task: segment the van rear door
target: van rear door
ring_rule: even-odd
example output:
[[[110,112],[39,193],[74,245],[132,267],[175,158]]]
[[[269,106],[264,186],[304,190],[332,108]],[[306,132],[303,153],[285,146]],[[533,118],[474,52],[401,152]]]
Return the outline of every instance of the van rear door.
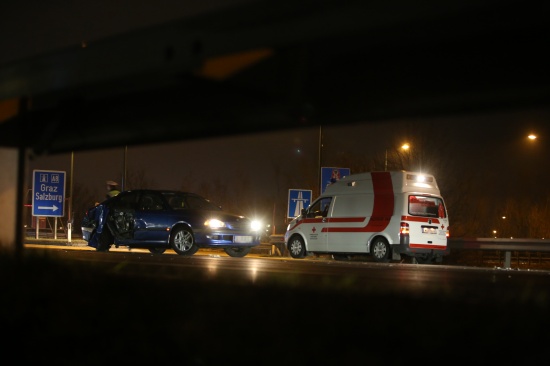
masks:
[[[445,205],[442,198],[434,195],[409,194],[408,199],[408,215],[402,217],[402,230],[404,225],[408,225],[409,237],[409,246],[414,253],[414,249],[422,249],[447,250],[447,239],[449,222]]]

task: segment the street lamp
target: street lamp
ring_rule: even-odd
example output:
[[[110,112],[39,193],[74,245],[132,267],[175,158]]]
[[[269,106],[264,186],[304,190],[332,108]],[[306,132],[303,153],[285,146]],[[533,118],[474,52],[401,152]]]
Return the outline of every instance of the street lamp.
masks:
[[[387,171],[388,159],[388,150],[386,147],[385,152],[385,158],[384,171]],[[411,148],[409,144],[407,143],[406,143],[402,145],[401,148],[402,149],[406,151],[407,151]]]

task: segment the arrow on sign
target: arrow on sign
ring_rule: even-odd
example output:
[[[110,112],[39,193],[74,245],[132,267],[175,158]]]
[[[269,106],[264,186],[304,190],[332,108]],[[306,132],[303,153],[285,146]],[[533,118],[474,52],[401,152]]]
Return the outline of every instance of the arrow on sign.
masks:
[[[52,206],[38,206],[38,209],[42,209],[51,210],[55,212],[55,211],[59,209],[58,208],[58,207],[54,205]]]

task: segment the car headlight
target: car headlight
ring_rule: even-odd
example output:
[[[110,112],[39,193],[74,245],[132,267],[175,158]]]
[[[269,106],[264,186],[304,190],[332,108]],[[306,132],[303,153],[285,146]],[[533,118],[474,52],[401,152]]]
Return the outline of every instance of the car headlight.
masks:
[[[226,227],[226,223],[217,219],[210,219],[205,222],[205,226],[207,226],[214,229]]]
[[[260,231],[262,228],[262,222],[258,220],[252,220],[251,223],[251,227],[252,231]]]

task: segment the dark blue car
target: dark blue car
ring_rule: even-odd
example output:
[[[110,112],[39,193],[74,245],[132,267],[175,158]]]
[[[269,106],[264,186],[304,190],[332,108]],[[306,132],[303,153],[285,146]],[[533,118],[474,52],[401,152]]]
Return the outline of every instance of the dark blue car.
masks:
[[[123,192],[87,210],[82,223],[82,233],[84,241],[99,251],[108,251],[112,245],[134,248],[146,248],[152,253],[161,254],[170,248],[180,255],[194,255],[199,248],[223,248],[228,255],[234,257],[243,257],[250,252],[251,248],[260,244],[261,227],[250,219],[242,216],[226,212],[202,196],[193,193],[163,190],[131,190]]]

